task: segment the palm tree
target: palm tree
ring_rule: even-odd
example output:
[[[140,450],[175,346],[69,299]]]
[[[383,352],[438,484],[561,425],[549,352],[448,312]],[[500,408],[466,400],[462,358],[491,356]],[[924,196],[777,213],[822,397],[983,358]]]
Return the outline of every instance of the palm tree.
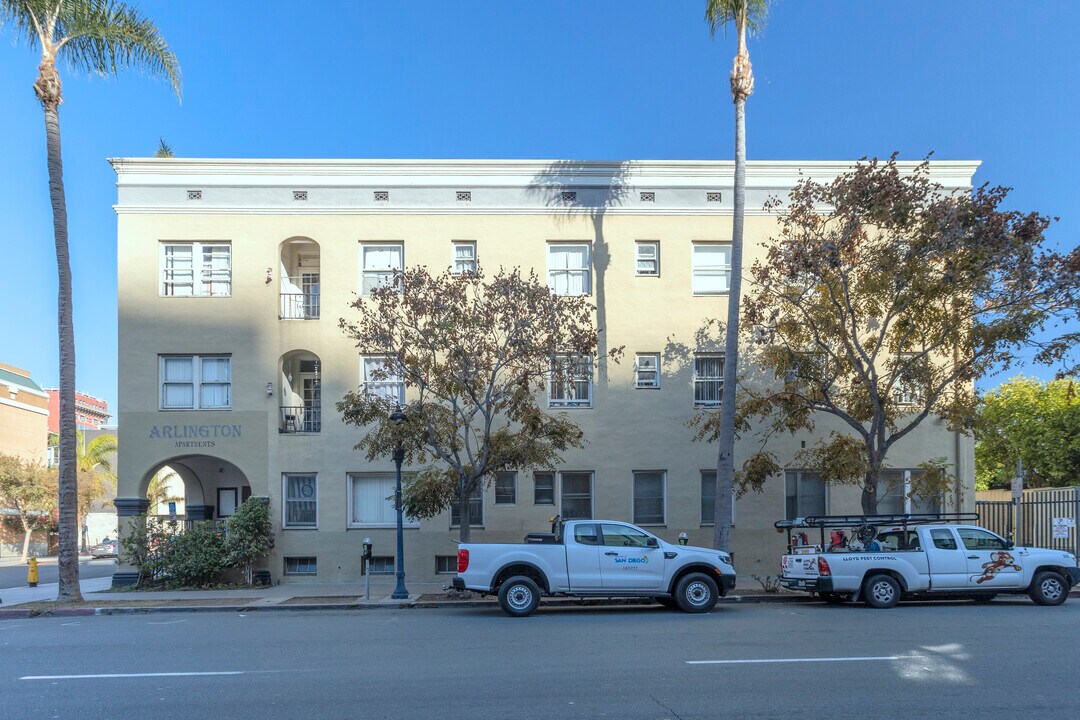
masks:
[[[41,61],[33,88],[44,109],[49,183],[59,281],[58,312],[60,383],[59,512],[59,601],[80,601],[78,557],[75,384],[75,353],[72,314],[72,294],[58,108],[63,99],[57,60],[64,59],[75,70],[111,77],[121,68],[139,68],[154,77],[166,79],[180,96],[179,62],[152,21],[139,14],[137,10],[112,0],[0,0],[0,23],[9,22],[32,48],[40,48]]]
[[[87,442],[82,431],[77,431],[77,457],[76,462],[78,482],[77,524],[79,528],[85,527],[85,520],[95,501],[106,495],[112,487],[116,478],[112,462],[117,449],[117,437],[111,434],[103,434]],[[80,532],[82,548],[85,552],[87,539],[85,533]]]
[[[171,158],[175,157],[172,147],[167,143],[162,136],[158,147],[154,154],[154,158]]]
[[[172,494],[170,482],[174,479],[179,479],[179,475],[170,468],[166,467],[152,478],[147,488],[148,515],[156,514],[158,508],[162,505],[170,502],[183,500],[185,496]]]
[[[716,487],[714,544],[717,549],[730,551],[730,530],[733,507],[736,381],[738,366],[738,342],[745,201],[745,103],[753,89],[754,81],[746,42],[747,32],[757,32],[763,27],[768,8],[768,0],[707,0],[705,18],[712,34],[734,22],[737,36],[737,50],[730,78],[730,86],[735,108],[735,147],[734,205],[728,309],[723,376],[727,387],[721,398]]]

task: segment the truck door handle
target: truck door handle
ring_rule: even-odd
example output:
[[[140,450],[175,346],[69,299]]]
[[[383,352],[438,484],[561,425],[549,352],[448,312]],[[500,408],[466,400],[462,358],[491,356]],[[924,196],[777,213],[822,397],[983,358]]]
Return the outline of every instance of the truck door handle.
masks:
[[[607,556],[614,556],[618,555],[618,553],[614,551],[610,551],[603,553]]]
[[[968,555],[967,558],[970,559],[979,559],[979,556],[975,555]]]

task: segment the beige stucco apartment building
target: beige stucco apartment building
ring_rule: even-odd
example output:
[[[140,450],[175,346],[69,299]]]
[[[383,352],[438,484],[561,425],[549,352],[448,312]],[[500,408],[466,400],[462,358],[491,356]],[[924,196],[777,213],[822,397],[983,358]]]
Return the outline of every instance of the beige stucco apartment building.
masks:
[[[570,404],[554,400],[551,410],[572,414],[588,441],[550,473],[505,474],[476,501],[474,541],[517,541],[558,513],[635,521],[672,542],[684,531],[693,543],[710,544],[716,447],[692,442],[686,423],[698,407],[719,400],[719,346],[694,341],[705,318],[726,316],[733,168],[730,162],[414,161],[114,159],[119,191],[119,509],[122,517],[145,512],[147,484],[166,465],[184,479],[187,518],[226,518],[249,494],[270,496],[278,535],[267,568],[275,581],[347,581],[359,578],[362,538],[374,539],[374,572],[390,572],[393,562],[392,460],[370,463],[352,449],[360,431],[341,422],[334,403],[364,382],[373,360],[362,358],[338,328],[353,298],[397,266],[425,265],[434,270],[511,267],[533,268],[558,291],[591,295],[604,345],[625,347],[625,360],[598,373]],[[826,487],[792,463],[796,451],[812,437],[796,435],[773,445],[789,471],[736,503],[734,550],[739,574],[775,574],[783,540],[771,524],[789,513],[858,512],[859,490]],[[898,484],[881,509],[903,511],[903,474],[931,458],[945,457],[958,473],[961,491],[940,499],[943,509],[973,508],[973,453],[971,439],[952,433],[939,421],[927,421],[889,454]],[[769,196],[784,196],[802,174],[826,180],[851,166],[845,162],[751,162],[748,168],[746,263],[752,263],[777,222],[760,208]],[[454,571],[456,530],[450,512],[405,530],[406,572],[410,578],[429,580]],[[931,176],[948,188],[969,188],[977,162],[933,162]],[[115,583],[133,582],[132,567],[119,566]]]

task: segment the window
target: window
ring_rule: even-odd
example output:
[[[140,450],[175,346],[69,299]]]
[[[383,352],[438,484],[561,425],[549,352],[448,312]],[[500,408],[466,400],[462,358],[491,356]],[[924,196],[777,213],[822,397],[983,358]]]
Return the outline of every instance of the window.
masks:
[[[231,405],[231,356],[200,356],[190,355],[186,356],[160,356],[161,400],[161,409],[229,409]]]
[[[586,243],[579,244],[561,243],[548,243],[548,285],[556,295],[587,295],[591,293],[590,246]]]
[[[534,505],[555,505],[554,480],[554,473],[546,472],[534,472]]]
[[[635,387],[639,389],[654,388],[660,388],[660,378],[659,373],[660,357],[660,353],[640,353],[635,356],[634,372],[635,374]]]
[[[826,514],[826,496],[824,483],[816,473],[801,471],[789,471],[785,473],[786,491],[786,519],[794,519],[798,517],[819,516]]]
[[[456,241],[453,244],[453,274],[475,274],[477,270],[476,242]]]
[[[956,541],[952,534],[952,531],[947,529],[932,529],[930,534],[935,548],[947,550],[957,550],[958,548]]]
[[[877,508],[879,514],[930,513],[937,513],[941,511],[941,497],[935,497],[925,498],[912,492],[913,488],[913,479],[917,479],[924,470],[886,470],[880,474],[878,486],[878,501]]]
[[[396,512],[394,500],[396,489],[396,478],[390,475],[349,474],[348,479],[349,527],[380,527],[389,528],[396,527]],[[402,521],[405,527],[418,527],[418,522],[413,518],[405,516]]]
[[[693,247],[692,262],[692,291],[694,295],[712,295],[728,293],[731,268],[731,244],[711,243],[695,243]]]
[[[457,556],[436,556],[436,574],[457,574]]]
[[[162,284],[160,293],[164,296],[187,297],[196,296],[210,296],[227,297],[231,295],[231,246],[227,243],[210,243],[188,242],[184,243],[165,243],[161,244],[160,267]]]
[[[217,491],[217,514],[218,518],[224,518],[233,515],[236,511],[238,504],[238,488],[219,488]]]
[[[580,524],[575,527],[575,540],[578,544],[587,545],[599,545],[599,538],[597,532],[597,526],[593,524]]]
[[[984,530],[972,528],[958,528],[957,531],[966,550],[1007,550],[1005,541],[992,533]]]
[[[592,407],[592,358],[559,356],[553,361],[552,374],[549,391],[549,407]]]
[[[634,471],[633,476],[633,523],[640,525],[661,525],[665,523],[665,483],[666,473],[662,471]]]
[[[317,575],[317,561],[315,557],[285,557],[285,575]]]
[[[717,474],[715,470],[702,470],[700,474],[701,480],[701,526],[715,525],[716,479]],[[732,497],[731,526],[735,527],[736,503],[736,490],[732,487]]]
[[[394,280],[394,272],[403,270],[403,244],[383,244],[365,243],[361,245],[362,260],[361,295],[370,295],[372,290],[377,288],[391,285]]]
[[[284,474],[283,478],[284,490],[284,528],[317,528],[317,476],[313,474]]]
[[[367,563],[367,570],[368,574],[395,574],[395,560],[394,556],[373,556]]]
[[[469,527],[483,527],[483,489],[482,485],[476,488],[469,498]],[[451,505],[451,527],[459,527],[461,522],[460,513],[460,504],[455,500]]]
[[[390,373],[386,366],[386,358],[380,358],[364,357],[362,361],[362,380],[367,393],[376,397],[381,398],[391,405],[404,406],[405,402],[405,384],[401,377]]]
[[[605,523],[600,526],[603,537],[603,546],[629,547],[647,547],[650,536],[643,532],[637,529],[622,525],[610,524]]]
[[[914,353],[902,353],[895,361],[894,371],[897,375],[893,388],[893,400],[898,405],[916,405],[922,403],[922,394],[913,376],[917,371],[918,362]]]
[[[723,384],[724,356],[720,354],[713,354],[709,355],[696,355],[694,361],[694,406],[719,406],[722,398]]]
[[[495,485],[495,504],[516,504],[516,495],[517,473],[510,471],[497,473]]]
[[[638,241],[636,244],[636,275],[641,276],[659,276],[659,243],[655,241]]]
[[[564,472],[560,474],[561,484],[561,515],[563,520],[586,519],[592,519],[592,472]]]

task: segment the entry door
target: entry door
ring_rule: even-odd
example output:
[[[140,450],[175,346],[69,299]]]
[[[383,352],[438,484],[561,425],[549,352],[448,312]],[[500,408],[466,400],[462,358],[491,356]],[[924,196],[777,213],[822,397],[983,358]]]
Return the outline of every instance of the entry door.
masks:
[[[574,536],[566,538],[565,545],[570,589],[575,590],[600,590],[602,586],[599,559],[600,555],[599,538],[596,525],[592,523],[579,523],[574,526]]]
[[[302,389],[304,406],[303,432],[321,432],[321,386],[320,379],[316,376],[311,377],[303,377],[303,385]]]
[[[647,543],[650,536],[636,528],[625,525],[604,523],[600,525],[603,544],[600,549],[600,565],[604,589],[639,590],[660,590],[664,575],[664,552],[658,548],[648,548]]]
[[[319,272],[306,272],[301,274],[301,287],[303,295],[304,313],[304,318],[319,318],[320,314],[320,276]]]
[[[1018,554],[1006,549],[1006,542],[989,531],[976,528],[957,528],[966,553],[970,589],[1019,588],[1023,578],[1021,559]]]
[[[930,537],[925,549],[928,558],[932,589],[962,589],[968,586],[968,569],[966,553],[959,543],[954,529],[945,527],[922,530]]]

